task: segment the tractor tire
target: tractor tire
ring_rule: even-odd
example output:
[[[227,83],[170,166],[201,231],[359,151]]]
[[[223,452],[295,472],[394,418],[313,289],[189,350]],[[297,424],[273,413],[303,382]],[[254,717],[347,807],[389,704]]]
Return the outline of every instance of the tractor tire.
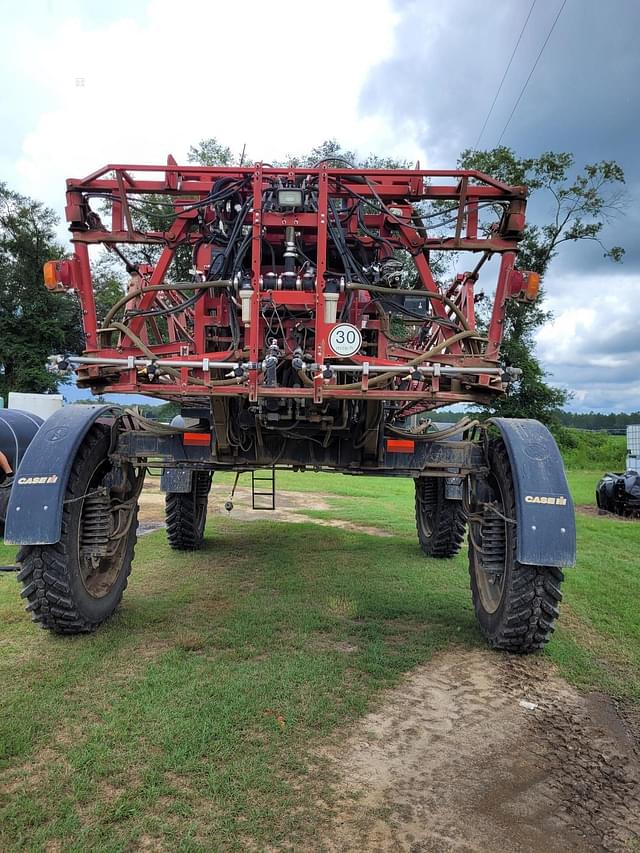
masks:
[[[165,498],[165,510],[167,534],[170,547],[175,550],[184,551],[200,550],[204,542],[204,530],[206,521],[208,504],[208,497],[212,481],[212,472],[206,471],[194,471],[192,478],[192,487],[190,492],[184,493],[168,492]]]
[[[489,444],[490,484],[494,510],[484,510],[481,521],[471,521],[469,535],[469,565],[471,590],[475,612],[482,631],[492,648],[524,654],[539,650],[549,641],[559,614],[559,606],[562,596],[560,589],[564,576],[560,568],[520,564],[516,558],[517,535],[516,524],[511,520],[516,518],[515,492],[511,468],[505,445],[501,439],[495,439]]]
[[[31,613],[34,622],[57,634],[75,634],[93,632],[112,615],[119,604],[128,582],[136,541],[139,486],[130,489],[128,500],[114,501],[109,491],[100,488],[103,478],[112,469],[108,459],[111,433],[95,425],[86,436],[72,464],[64,499],[61,539],[55,544],[23,546],[17,556],[20,567],[18,578],[23,587],[21,594],[27,601],[27,611]],[[96,546],[96,536],[100,543]]]
[[[438,558],[449,558],[455,556],[462,546],[466,529],[466,515],[460,501],[445,499],[445,479],[436,477],[422,477],[415,480],[415,508],[417,533],[420,546],[426,556]]]

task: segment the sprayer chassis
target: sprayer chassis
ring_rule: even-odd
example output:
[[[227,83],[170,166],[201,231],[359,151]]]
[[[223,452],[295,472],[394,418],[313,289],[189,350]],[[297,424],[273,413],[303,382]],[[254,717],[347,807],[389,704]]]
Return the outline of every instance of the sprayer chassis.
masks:
[[[78,383],[97,392],[138,393],[179,402],[182,416],[171,424],[158,424],[115,406],[70,406],[59,411],[39,431],[21,458],[9,501],[5,539],[20,545],[21,578],[34,620],[51,630],[67,634],[95,630],[117,606],[131,568],[139,497],[146,468],[160,466],[166,499],[168,543],[180,551],[202,546],[212,471],[328,470],[355,475],[401,476],[414,479],[419,544],[427,557],[451,557],[460,549],[468,523],[472,594],[479,622],[491,645],[523,653],[541,647],[550,636],[557,613],[561,568],[576,559],[573,508],[558,450],[548,430],[536,421],[497,419],[481,424],[468,418],[440,430],[415,416],[443,405],[462,402],[491,403],[518,374],[498,361],[507,300],[531,301],[537,295],[537,276],[513,268],[519,239],[523,236],[526,188],[510,187],[476,171],[357,170],[318,164],[310,168],[177,166],[171,157],[166,167],[110,165],[81,180],[69,180],[66,211],[75,250],[72,259],[48,263],[44,279],[50,290],[75,290],[81,302],[86,352],[65,358],[77,371]],[[101,244],[123,263],[130,277],[125,293],[98,323],[89,248]],[[497,256],[494,303],[481,335],[475,319],[476,282]],[[433,272],[445,256],[479,255],[469,269],[440,284]],[[111,219],[108,228],[90,204],[98,196]],[[140,211],[140,197],[152,204]]]

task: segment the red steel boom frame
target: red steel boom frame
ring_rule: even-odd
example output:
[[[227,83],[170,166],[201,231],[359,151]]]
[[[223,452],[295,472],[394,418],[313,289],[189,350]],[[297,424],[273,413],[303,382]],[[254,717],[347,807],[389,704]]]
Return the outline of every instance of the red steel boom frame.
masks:
[[[241,396],[249,399],[303,397],[317,404],[336,397],[394,401],[405,415],[464,400],[485,403],[504,391],[509,377],[498,365],[506,299],[533,299],[538,284],[534,276],[513,269],[525,222],[526,187],[512,187],[474,170],[399,170],[338,168],[323,162],[311,168],[273,167],[261,164],[238,167],[178,166],[170,156],[166,166],[108,165],[84,178],[68,180],[66,214],[75,248],[71,260],[54,263],[54,288],[74,288],[81,302],[86,340],[85,356],[74,360],[80,383],[101,392],[138,393],[170,399]],[[107,328],[98,327],[90,258],[90,246],[101,245],[127,262],[130,279],[125,304],[109,315]],[[338,290],[337,317],[357,328],[363,337],[362,350],[347,359],[333,353],[327,341],[335,319],[325,312],[327,293]],[[485,336],[477,330],[474,292],[483,264],[494,255],[500,256],[494,303]],[[443,285],[436,280],[430,263],[436,252],[479,254],[474,266]],[[389,331],[403,294],[424,299],[421,317],[413,321],[414,338],[399,340]],[[237,252],[245,251],[232,278],[222,279],[214,271],[235,227]],[[150,200],[164,229],[143,231],[136,226],[141,198]],[[291,362],[295,381],[283,382],[266,368],[270,345],[279,363]],[[188,281],[176,282],[176,258],[188,250],[193,259]],[[127,247],[152,246],[149,264],[127,261]],[[279,206],[278,190],[302,190],[294,208]],[[106,205],[111,220],[108,228],[91,206]],[[487,209],[496,222],[485,223]]]

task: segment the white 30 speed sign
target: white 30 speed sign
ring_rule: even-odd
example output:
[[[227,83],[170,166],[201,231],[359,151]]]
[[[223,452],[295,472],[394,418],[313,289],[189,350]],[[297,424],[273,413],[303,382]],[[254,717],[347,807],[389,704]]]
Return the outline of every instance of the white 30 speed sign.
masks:
[[[336,355],[343,356],[351,356],[357,353],[360,349],[362,345],[362,336],[358,328],[353,325],[345,323],[340,323],[333,328],[330,333],[328,338],[328,342],[331,349]]]

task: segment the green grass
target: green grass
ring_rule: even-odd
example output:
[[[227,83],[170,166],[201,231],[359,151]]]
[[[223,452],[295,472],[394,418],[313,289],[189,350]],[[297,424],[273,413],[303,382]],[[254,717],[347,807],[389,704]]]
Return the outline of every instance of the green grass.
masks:
[[[565,464],[571,469],[600,470],[600,475],[606,471],[621,471],[625,469],[626,463],[626,437],[622,435],[611,435],[603,433],[567,428],[563,428],[557,437],[560,445]]]
[[[596,506],[595,492],[597,484],[603,473],[602,471],[589,470],[568,470],[567,475],[570,488],[575,504],[579,506]]]
[[[181,851],[242,850],[310,838],[318,818],[315,805],[329,781],[314,749],[328,735],[365,713],[382,690],[441,648],[483,646],[471,608],[465,554],[445,563],[423,559],[414,540],[412,483],[405,480],[290,473],[278,475],[280,489],[326,494],[331,510],[308,509],[309,515],[380,526],[393,535],[384,538],[321,526],[211,519],[206,550],[192,556],[169,552],[162,531],[140,541],[133,573],[121,610],[94,636],[63,639],[35,630],[24,613],[15,577],[0,574],[0,850],[122,851],[155,846]],[[634,523],[579,516],[579,567],[567,571],[563,619],[547,653],[567,678],[582,687],[604,689],[624,701],[640,702],[640,626],[637,618],[640,584],[636,557],[640,530]],[[569,472],[576,503],[593,503],[593,471]],[[1,546],[0,562],[11,562],[13,549]]]

